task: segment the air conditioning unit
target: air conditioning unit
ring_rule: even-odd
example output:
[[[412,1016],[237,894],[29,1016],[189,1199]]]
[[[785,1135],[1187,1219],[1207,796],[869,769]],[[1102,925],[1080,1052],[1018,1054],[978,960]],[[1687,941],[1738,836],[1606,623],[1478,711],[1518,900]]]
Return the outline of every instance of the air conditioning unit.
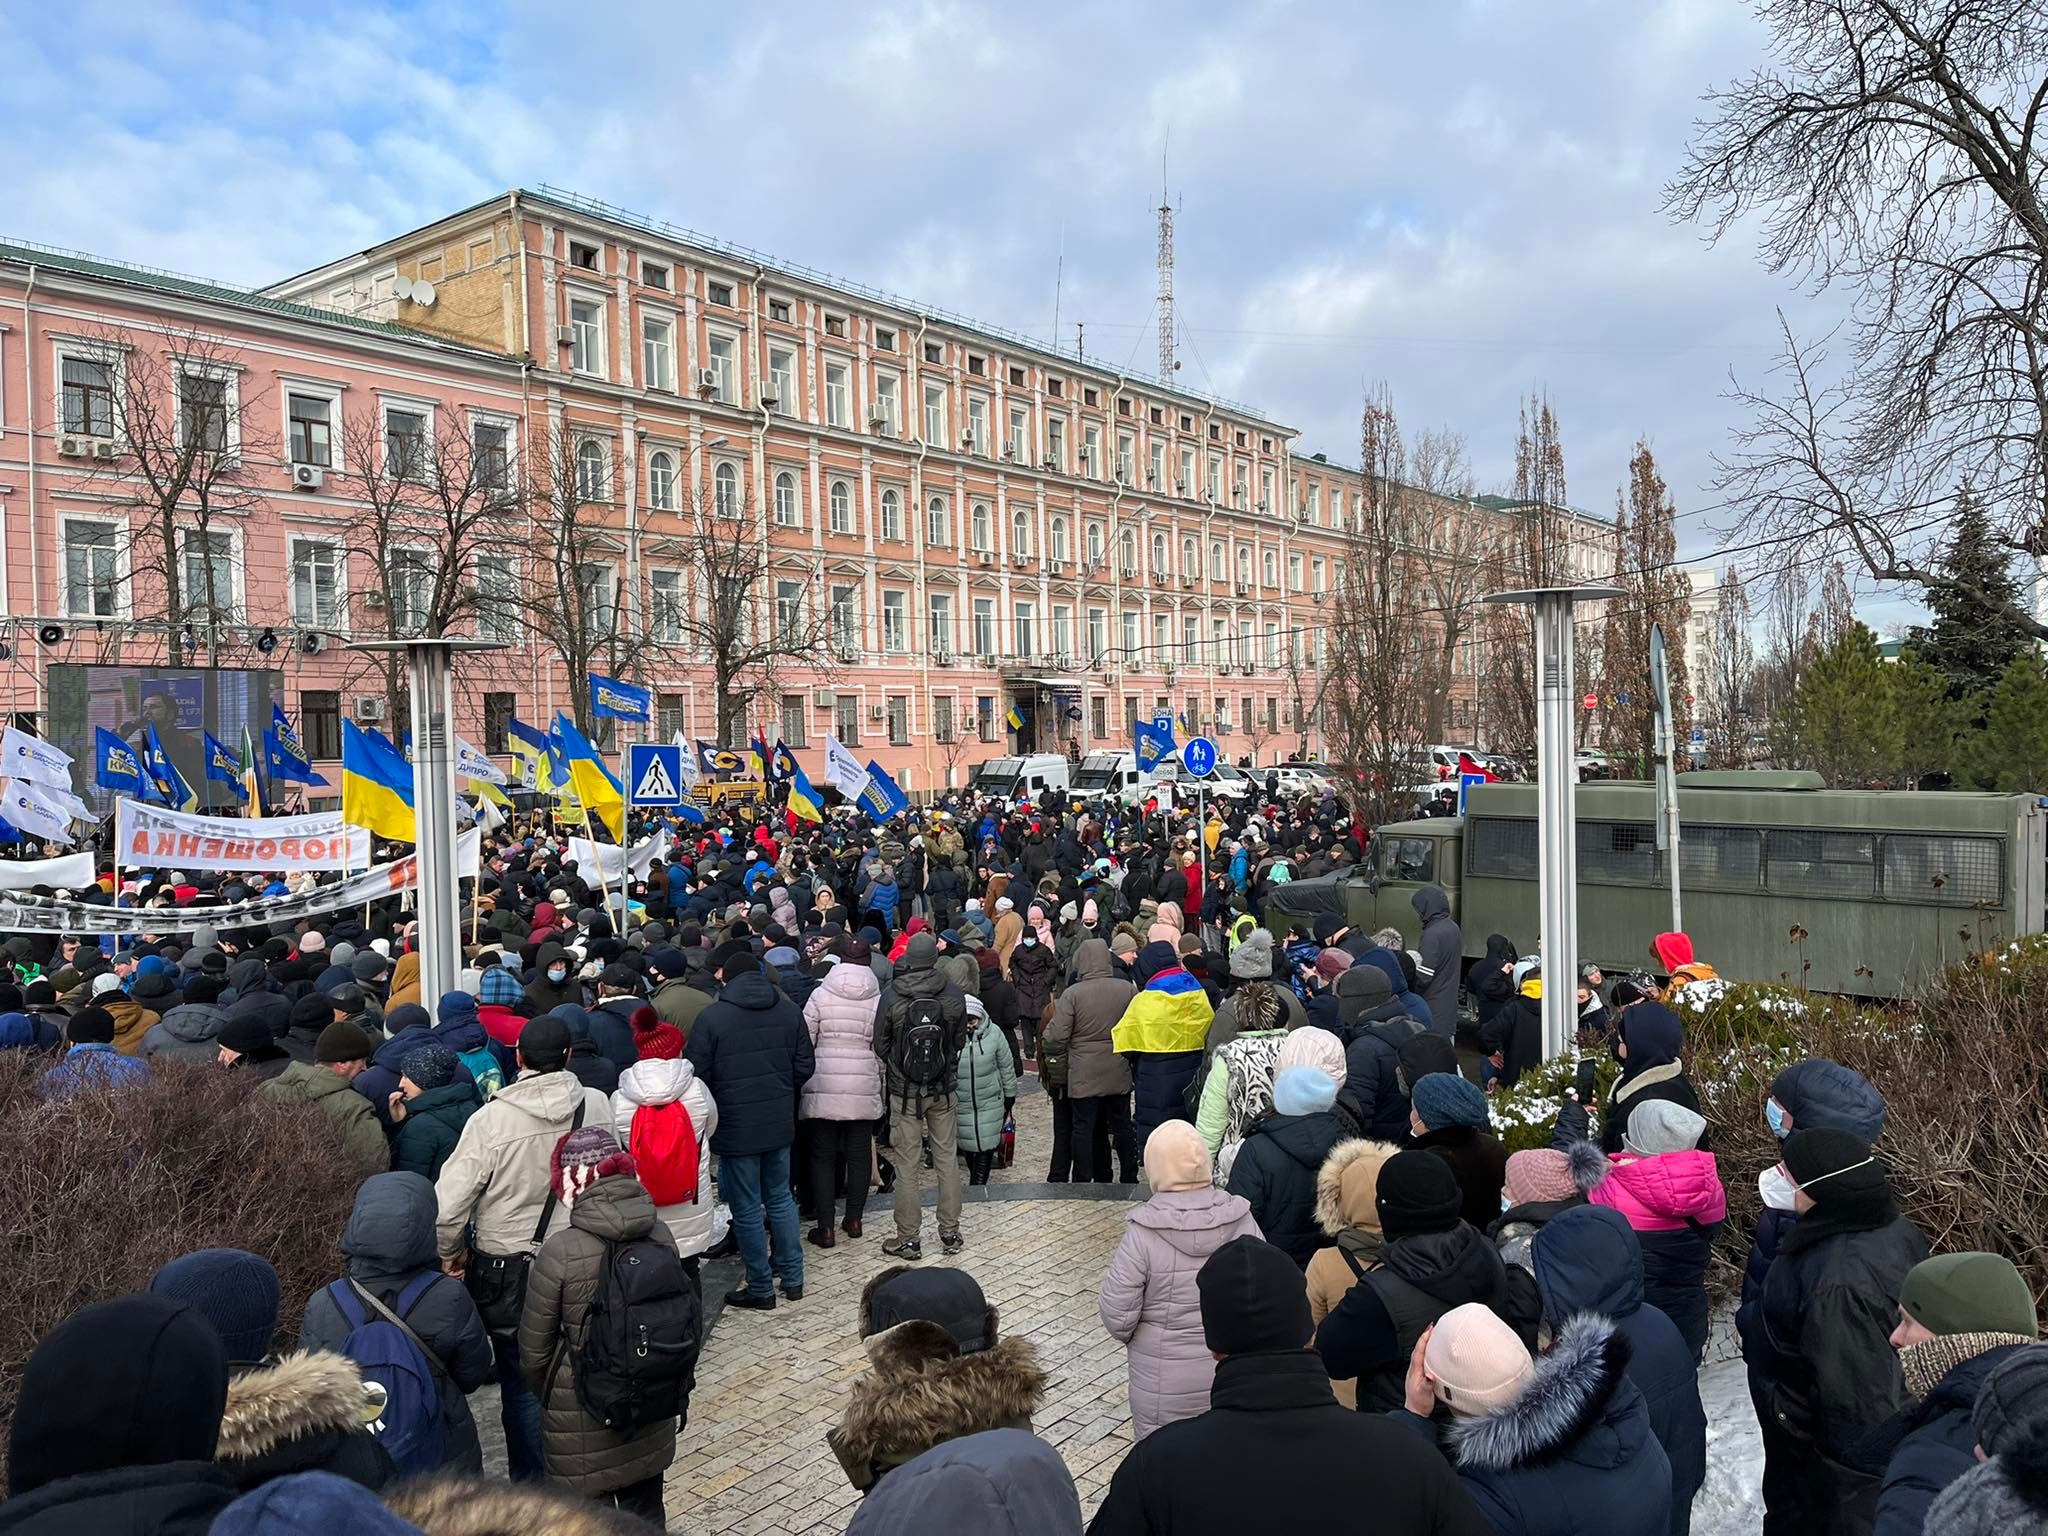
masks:
[[[870,705],[868,711],[868,718],[871,723],[878,723],[884,720],[885,716],[884,706],[879,705]]]
[[[1176,679],[1178,674],[1175,666],[1169,665],[1163,668],[1163,675],[1165,680],[1168,684],[1172,684]]]
[[[719,375],[717,369],[699,369],[697,376],[697,390],[702,395],[710,395],[715,393],[719,386]]]
[[[941,667],[950,667],[954,665],[955,658],[949,650],[940,649],[934,652],[933,659],[934,664]]]
[[[1307,507],[1303,506],[1296,509],[1294,516],[1297,523],[1306,524],[1310,521],[1310,515]]]
[[[304,464],[293,464],[292,469],[292,482],[295,488],[307,490],[320,490],[324,481],[324,470],[319,466]]]
[[[1175,487],[1177,494],[1185,496],[1189,489],[1189,483],[1187,479],[1183,477],[1175,477]]]
[[[1146,475],[1146,483],[1149,488],[1157,488],[1158,482],[1158,477],[1156,473],[1148,471]]]
[[[386,597],[383,591],[379,589],[370,589],[365,591],[362,597],[362,604],[367,609],[383,609],[386,605]]]
[[[874,407],[869,411],[868,424],[871,430],[878,432],[882,431],[888,424],[888,415],[878,407]]]
[[[843,663],[855,663],[862,659],[861,649],[856,645],[851,643],[842,643],[835,647],[836,658]]]
[[[555,337],[558,346],[571,346],[574,341],[574,330],[572,326],[564,324],[556,326]]]
[[[974,435],[971,431],[962,435],[961,451],[968,453],[976,452],[976,440]]]
[[[1055,575],[1060,575],[1065,573],[1067,569],[1067,562],[1062,560],[1053,560],[1048,563],[1050,572]]]
[[[1010,438],[1005,443],[1003,450],[1003,458],[1011,462],[1017,462],[1019,457],[1019,450],[1016,438]]]
[[[1249,596],[1251,592],[1251,586],[1249,582],[1245,581],[1239,581],[1236,585],[1236,593],[1240,598]]]
[[[1072,670],[1075,665],[1075,660],[1071,653],[1061,652],[1056,655],[1054,665],[1059,669]]]
[[[984,567],[992,567],[996,561],[992,552],[983,551],[978,554],[977,558],[980,565]]]
[[[1031,557],[1026,553],[1019,552],[1013,555],[1013,564],[1015,568],[1022,569],[1027,568],[1031,562]]]
[[[1134,581],[1137,575],[1136,567],[1129,565],[1122,565],[1120,569],[1121,578],[1126,581]]]
[[[1180,579],[1180,583],[1183,588],[1191,589],[1196,585],[1197,577],[1190,574],[1183,574]]]
[[[1262,513],[1268,511],[1270,505],[1268,499],[1261,497],[1256,504],[1256,510]]]
[[[377,722],[385,719],[387,710],[387,701],[383,696],[356,696],[353,701],[353,717],[360,721]]]
[[[836,695],[834,691],[827,689],[813,690],[812,697],[812,704],[817,707],[832,707],[836,705]]]
[[[1041,468],[1047,471],[1059,471],[1062,467],[1058,458],[1048,454],[1042,461]]]
[[[759,398],[761,407],[765,409],[773,409],[779,405],[780,399],[778,391],[772,386],[765,386],[761,389]]]
[[[58,450],[61,456],[70,457],[83,457],[89,455],[91,440],[80,436],[66,435],[58,439]]]
[[[92,457],[97,460],[106,461],[111,461],[117,457],[116,445],[113,441],[105,439],[97,439],[92,442]]]

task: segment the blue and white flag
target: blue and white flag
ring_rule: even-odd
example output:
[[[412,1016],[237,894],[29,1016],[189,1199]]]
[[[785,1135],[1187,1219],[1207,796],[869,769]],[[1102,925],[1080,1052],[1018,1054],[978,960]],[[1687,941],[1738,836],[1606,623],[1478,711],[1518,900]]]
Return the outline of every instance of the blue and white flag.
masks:
[[[869,772],[832,732],[827,732],[825,739],[825,765],[824,776],[828,784],[850,801],[860,801],[868,786]]]
[[[46,797],[44,786],[31,781],[10,778],[0,781],[0,815],[22,832],[45,841],[67,845],[74,841],[70,831],[70,815]]]
[[[98,786],[113,792],[146,799],[152,797],[149,782],[143,771],[140,754],[117,734],[102,727],[95,730],[95,781]]]
[[[643,723],[651,722],[652,716],[652,693],[649,689],[592,673],[589,677],[593,715],[600,718],[607,717]]]
[[[1177,752],[1171,715],[1162,715],[1151,721],[1139,720],[1134,724],[1136,765],[1141,772],[1149,772]]]
[[[0,776],[47,785],[60,785],[68,789],[71,783],[71,757],[45,741],[13,726],[8,726],[0,735]]]
[[[868,781],[858,798],[861,807],[876,823],[883,823],[906,810],[910,803],[908,797],[879,765],[871,760],[867,766]]]

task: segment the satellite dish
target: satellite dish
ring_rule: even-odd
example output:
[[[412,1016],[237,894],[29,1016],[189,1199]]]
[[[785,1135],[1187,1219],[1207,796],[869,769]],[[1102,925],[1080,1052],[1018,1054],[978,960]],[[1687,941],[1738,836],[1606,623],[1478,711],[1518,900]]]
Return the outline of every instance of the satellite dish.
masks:
[[[414,293],[414,283],[412,278],[400,274],[394,281],[394,292],[397,298],[402,301],[412,298]]]
[[[425,280],[419,280],[412,285],[412,298],[414,303],[422,307],[430,307],[435,299],[435,290],[433,285]]]

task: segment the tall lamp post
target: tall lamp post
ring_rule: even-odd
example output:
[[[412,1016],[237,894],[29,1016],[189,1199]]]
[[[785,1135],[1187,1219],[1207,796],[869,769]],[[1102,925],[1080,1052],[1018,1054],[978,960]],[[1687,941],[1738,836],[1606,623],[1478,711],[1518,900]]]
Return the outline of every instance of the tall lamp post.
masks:
[[[1484,602],[1528,604],[1534,621],[1539,841],[1539,949],[1544,984],[1542,990],[1543,1053],[1546,1060],[1562,1053],[1576,1032],[1577,912],[1575,821],[1576,800],[1574,643],[1573,610],[1577,603],[1622,597],[1622,590],[1611,586],[1528,588],[1489,594]]]
[[[419,922],[421,996],[437,999],[453,989],[460,962],[459,883],[462,872],[456,866],[456,847],[452,697],[453,656],[457,653],[507,649],[504,642],[468,637],[441,636],[353,642],[351,650],[404,652],[408,663],[419,885],[416,908]]]

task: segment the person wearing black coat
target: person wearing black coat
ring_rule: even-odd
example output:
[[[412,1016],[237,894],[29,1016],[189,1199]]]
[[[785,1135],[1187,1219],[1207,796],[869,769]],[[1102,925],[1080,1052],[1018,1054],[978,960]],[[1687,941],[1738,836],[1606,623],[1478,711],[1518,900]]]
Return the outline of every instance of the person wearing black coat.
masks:
[[[1482,1031],[1507,1004],[1514,993],[1511,975],[1512,968],[1518,957],[1515,946],[1506,936],[1497,933],[1487,936],[1485,953],[1467,970],[1467,987],[1474,999],[1478,1023]]]
[[[360,1188],[341,1240],[347,1280],[395,1310],[398,1297],[422,1275],[439,1268],[435,1235],[437,1207],[433,1186],[417,1174],[396,1172],[371,1176]],[[442,1469],[478,1473],[482,1467],[479,1435],[466,1398],[494,1375],[491,1342],[468,1291],[460,1280],[445,1275],[418,1295],[403,1319],[440,1366],[438,1381],[445,1432]],[[303,1349],[339,1352],[352,1329],[328,1287],[309,1298],[297,1337]]]
[[[1343,1027],[1348,1030],[1347,1077],[1339,1098],[1357,1118],[1366,1137],[1398,1144],[1410,1133],[1411,1101],[1400,1063],[1401,1050],[1426,1029],[1397,1004],[1383,974],[1377,967],[1355,965],[1338,977],[1334,989]]]
[[[160,1296],[136,1294],[89,1306],[69,1316],[39,1340],[24,1369],[9,1430],[6,1503],[0,1505],[0,1528],[13,1536],[82,1536],[86,1533],[147,1533],[151,1536],[206,1536],[219,1512],[238,1495],[232,1476],[215,1458],[228,1387],[227,1356],[218,1332],[193,1308]]]
[[[1314,1066],[1294,1065],[1279,1070],[1273,1085],[1274,1110],[1249,1130],[1238,1150],[1228,1181],[1228,1192],[1246,1199],[1265,1239],[1288,1254],[1305,1271],[1316,1250],[1329,1241],[1316,1221],[1317,1179],[1326,1156],[1346,1134],[1345,1124],[1333,1110],[1338,1087],[1329,1074]]]
[[[1622,1150],[1622,1139],[1629,1116],[1640,1103],[1655,1099],[1669,1100],[1699,1114],[1702,1110],[1696,1091],[1685,1076],[1682,1061],[1682,1023],[1676,1014],[1659,1002],[1645,1000],[1624,1010],[1620,1020],[1620,1045],[1616,1048],[1624,1068],[1610,1091],[1608,1109],[1601,1131],[1601,1150],[1612,1155]],[[1701,1151],[1712,1150],[1705,1134],[1698,1145]]]
[[[624,965],[607,966],[600,978],[598,1004],[589,1011],[589,1033],[599,1052],[620,1072],[638,1061],[638,1052],[631,1025],[632,1014],[646,1003],[637,974]]]
[[[1685,1340],[1669,1317],[1643,1300],[1644,1266],[1638,1238],[1618,1212],[1602,1206],[1581,1205],[1559,1212],[1533,1235],[1531,1255],[1547,1325],[1559,1331],[1573,1314],[1591,1313],[1610,1319],[1631,1348],[1626,1374],[1643,1396],[1651,1428],[1671,1467],[1670,1536],[1683,1536],[1689,1531],[1692,1503],[1706,1475],[1706,1417],[1700,1396],[1697,1369]]]
[[[1796,1185],[1800,1221],[1780,1244],[1757,1302],[1737,1311],[1745,1358],[1760,1379],[1769,1413],[1760,1422],[1766,1461],[1765,1536],[1859,1536],[1872,1528],[1878,1481],[1855,1462],[1858,1443],[1899,1408],[1905,1392],[1901,1369],[1890,1341],[1904,1278],[1928,1253],[1923,1235],[1900,1213],[1886,1177],[1867,1144],[1845,1130],[1795,1130],[1784,1142],[1784,1166]]]
[[[1207,1412],[1158,1429],[1135,1445],[1118,1466],[1088,1536],[1232,1536],[1265,1531],[1337,1532],[1364,1528],[1362,1500],[1369,1499],[1369,1526],[1379,1536],[1486,1536],[1487,1528],[1445,1462],[1428,1444],[1379,1415],[1356,1414],[1336,1402],[1328,1374],[1307,1342],[1313,1326],[1299,1272],[1285,1253],[1253,1237],[1240,1237],[1220,1247],[1196,1275],[1205,1342],[1219,1360]]]

